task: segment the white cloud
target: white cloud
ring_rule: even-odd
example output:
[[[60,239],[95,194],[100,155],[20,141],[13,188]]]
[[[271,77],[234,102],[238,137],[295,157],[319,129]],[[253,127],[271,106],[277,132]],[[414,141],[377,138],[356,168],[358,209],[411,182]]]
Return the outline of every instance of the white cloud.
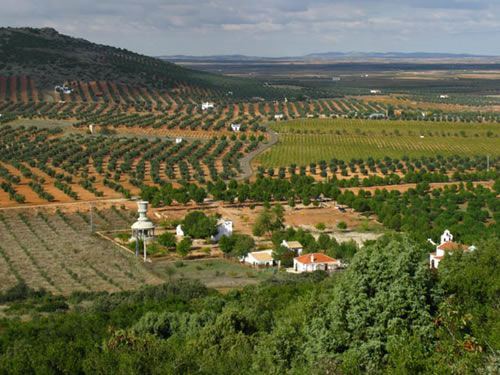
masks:
[[[140,0],[43,0],[19,0],[12,2],[4,3],[0,15],[0,24],[16,26],[51,26],[63,32],[102,43],[112,44],[150,54],[242,53],[264,55],[283,53],[291,55],[328,50],[413,50],[424,46],[434,51],[449,51],[450,46],[459,46],[461,52],[500,54],[495,43],[491,43],[493,33],[500,32],[500,6],[493,0],[311,0]],[[462,43],[457,43],[457,38],[464,38]]]

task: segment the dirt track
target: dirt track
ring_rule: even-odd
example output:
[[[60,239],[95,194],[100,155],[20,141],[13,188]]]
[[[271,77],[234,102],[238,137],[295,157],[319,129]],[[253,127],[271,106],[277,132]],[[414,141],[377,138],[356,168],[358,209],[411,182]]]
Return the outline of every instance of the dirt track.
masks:
[[[279,138],[276,132],[269,128],[270,122],[263,125],[266,129],[270,136],[269,142],[260,145],[257,149],[249,153],[242,158],[240,162],[243,172],[241,175],[236,178],[237,181],[242,180],[250,177],[254,174],[251,165],[251,161],[258,155],[271,147],[279,141]]]

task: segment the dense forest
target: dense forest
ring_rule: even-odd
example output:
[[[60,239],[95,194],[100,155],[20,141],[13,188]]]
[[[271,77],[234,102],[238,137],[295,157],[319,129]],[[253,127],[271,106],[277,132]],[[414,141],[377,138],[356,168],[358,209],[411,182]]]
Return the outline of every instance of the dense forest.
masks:
[[[476,251],[445,256],[436,274],[429,271],[428,251],[406,236],[387,235],[358,251],[347,269],[330,277],[321,272],[303,276],[277,276],[266,283],[222,294],[193,281],[168,282],[159,286],[114,294],[75,293],[69,297],[57,297],[19,285],[0,296],[2,303],[9,303],[10,309],[21,311],[29,307],[44,311],[58,311],[26,322],[4,319],[0,336],[0,374],[343,374],[497,374],[500,367],[500,311],[499,307],[500,279],[499,239],[492,239],[478,243]]]

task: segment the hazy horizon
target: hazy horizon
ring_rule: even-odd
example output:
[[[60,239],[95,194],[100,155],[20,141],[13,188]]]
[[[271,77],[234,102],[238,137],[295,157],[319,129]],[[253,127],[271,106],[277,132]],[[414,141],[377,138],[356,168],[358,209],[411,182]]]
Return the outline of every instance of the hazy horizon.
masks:
[[[367,0],[339,1],[315,0],[279,0],[246,2],[223,0],[203,2],[197,0],[175,1],[148,0],[137,2],[129,0],[83,1],[66,2],[61,0],[49,0],[42,3],[31,0],[20,0],[14,3],[5,3],[0,18],[0,24],[7,26],[52,27],[62,33],[100,43],[125,48],[151,56],[172,55],[204,56],[237,54],[266,57],[299,56],[313,53],[362,51],[379,52],[418,52],[487,55],[500,55],[497,44],[500,31],[500,4],[490,0],[384,0],[376,2]]]

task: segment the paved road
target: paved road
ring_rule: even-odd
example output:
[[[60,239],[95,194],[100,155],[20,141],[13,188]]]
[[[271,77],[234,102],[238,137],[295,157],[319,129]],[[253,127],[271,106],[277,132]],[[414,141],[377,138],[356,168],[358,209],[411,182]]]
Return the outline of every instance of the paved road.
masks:
[[[234,178],[239,181],[252,176],[253,172],[251,165],[251,161],[257,156],[277,143],[279,140],[278,134],[268,127],[272,123],[268,123],[263,125],[266,129],[270,136],[270,140],[266,143],[261,144],[258,148],[243,157],[240,162],[243,171],[242,175]]]

